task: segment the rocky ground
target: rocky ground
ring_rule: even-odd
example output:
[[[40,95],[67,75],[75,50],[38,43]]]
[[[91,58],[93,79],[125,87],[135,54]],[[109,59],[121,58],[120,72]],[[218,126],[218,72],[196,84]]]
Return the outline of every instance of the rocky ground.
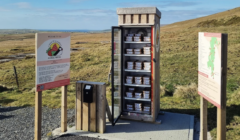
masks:
[[[34,111],[34,107],[4,107],[0,106],[0,140],[33,140],[34,138]],[[53,138],[51,138],[51,131],[59,127],[60,127],[60,123],[61,109],[50,109],[46,107],[43,107],[42,112],[42,138],[43,138],[53,139]],[[74,125],[74,117],[75,113],[74,109],[70,109],[72,110],[68,110],[68,124],[69,126]],[[55,138],[54,139],[58,139],[59,138]]]

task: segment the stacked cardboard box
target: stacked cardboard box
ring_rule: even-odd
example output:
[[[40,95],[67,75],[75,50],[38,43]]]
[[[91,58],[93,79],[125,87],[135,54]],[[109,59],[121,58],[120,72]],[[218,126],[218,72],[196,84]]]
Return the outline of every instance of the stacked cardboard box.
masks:
[[[150,91],[148,90],[143,90],[143,98],[148,99],[150,98]]]
[[[127,92],[126,91],[126,96],[130,98],[133,98],[133,92],[131,91]]]
[[[127,69],[134,69],[134,62],[130,61],[128,61],[127,64]]]
[[[135,84],[142,84],[142,77],[138,76],[134,77],[135,79]]]
[[[150,105],[146,105],[143,107],[143,111],[149,112],[151,110],[150,107],[151,109]]]
[[[133,84],[133,76],[127,76],[126,81],[127,84]]]
[[[141,42],[142,40],[142,34],[135,34],[133,38],[134,40],[134,42]]]
[[[146,85],[150,85],[151,84],[150,81],[150,77],[145,76],[144,78],[143,76],[143,84]]]
[[[142,49],[134,49],[134,54],[142,54]]]
[[[140,92],[135,92],[135,98],[142,98],[142,93]]]
[[[133,49],[126,49],[126,53],[129,54],[133,54]]]
[[[144,42],[150,42],[151,41],[151,37],[149,36],[144,36]]]
[[[135,64],[135,69],[138,70],[142,70],[142,62],[136,61]]]
[[[142,69],[147,70],[151,70],[151,63],[149,62],[143,62],[144,68]]]
[[[134,109],[133,104],[127,104],[127,110],[133,110]]]
[[[135,105],[135,110],[138,111],[142,111],[142,103],[137,103],[133,104]]]
[[[150,54],[151,53],[150,49],[152,48],[150,47],[143,47],[143,53],[146,54]]]
[[[134,34],[128,34],[126,37],[126,41],[130,41],[129,42],[133,41],[133,38]]]

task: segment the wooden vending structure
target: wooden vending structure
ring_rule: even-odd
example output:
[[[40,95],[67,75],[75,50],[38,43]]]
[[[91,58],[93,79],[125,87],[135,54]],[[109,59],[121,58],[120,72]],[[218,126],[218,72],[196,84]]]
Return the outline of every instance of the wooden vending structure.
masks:
[[[105,83],[98,82],[78,81],[76,83],[76,95],[75,120],[76,129],[78,130],[89,131],[95,132],[104,133],[106,124],[106,87]],[[91,103],[87,103],[83,101],[83,90],[85,85],[93,85],[93,102]]]
[[[159,69],[160,71],[160,24],[161,12],[155,7],[141,7],[137,8],[117,8],[118,20],[118,26],[112,27],[112,65],[113,67],[111,72],[112,76],[112,125],[116,125],[115,124],[119,118],[135,120],[149,122],[155,122],[157,116],[160,110],[160,93],[159,88],[160,74]],[[145,95],[150,92],[149,97]]]

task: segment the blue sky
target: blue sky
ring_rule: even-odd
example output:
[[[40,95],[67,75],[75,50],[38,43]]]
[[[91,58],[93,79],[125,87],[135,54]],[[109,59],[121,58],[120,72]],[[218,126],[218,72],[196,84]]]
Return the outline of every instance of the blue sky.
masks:
[[[240,4],[240,0],[0,0],[0,29],[86,29],[95,30],[110,29],[111,26],[116,26],[117,24],[118,17],[116,13],[116,8],[123,7],[144,7],[153,6],[158,8],[162,13],[161,24],[168,24],[209,15],[238,7]]]

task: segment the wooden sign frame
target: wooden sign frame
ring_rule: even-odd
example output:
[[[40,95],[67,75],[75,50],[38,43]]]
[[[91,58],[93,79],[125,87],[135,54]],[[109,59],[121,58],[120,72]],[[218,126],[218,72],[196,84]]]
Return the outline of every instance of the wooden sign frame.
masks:
[[[42,91],[38,91],[40,92],[36,92],[35,97],[35,136],[35,140],[41,140],[41,131],[42,115]],[[61,87],[62,92],[61,103],[61,130],[62,132],[66,132],[67,130],[67,85]]]
[[[70,33],[36,33],[35,39],[36,69],[36,83],[35,106],[35,136],[34,134],[35,140],[41,140],[41,134],[42,112],[42,91],[58,87],[61,87],[62,94],[61,99],[61,131],[63,132],[67,131],[67,87],[70,83]],[[45,81],[38,79],[48,79]],[[61,65],[61,67],[58,66]],[[50,75],[47,74],[50,73]]]
[[[217,108],[217,140],[226,140],[226,92],[227,66],[227,53],[228,47],[227,49],[228,41],[228,35],[226,34],[221,34],[221,75],[221,106]],[[200,104],[200,140],[206,140],[207,138],[207,117],[208,101],[202,96],[201,95]]]

